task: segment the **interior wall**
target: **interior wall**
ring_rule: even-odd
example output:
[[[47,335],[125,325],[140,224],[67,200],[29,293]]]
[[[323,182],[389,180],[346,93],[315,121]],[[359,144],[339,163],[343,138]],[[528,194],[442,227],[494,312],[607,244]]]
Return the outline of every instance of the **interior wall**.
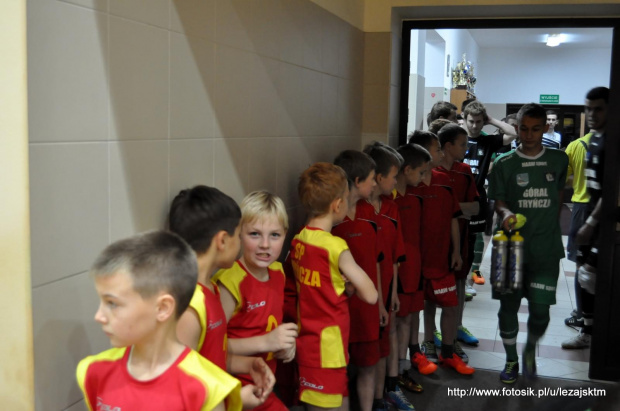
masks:
[[[476,67],[478,80],[476,87],[476,97],[486,103],[516,103],[539,102],[540,94],[559,94],[561,104],[583,104],[585,95],[591,88],[599,86],[609,87],[611,58],[611,48],[570,48],[554,47],[523,48],[515,49],[508,45],[504,48],[484,48],[480,50],[480,64]]]
[[[28,24],[31,230],[32,240],[32,284],[36,409],[83,409],[80,393],[73,375],[79,359],[107,348],[109,342],[93,319],[98,301],[87,271],[98,252],[114,240],[141,231],[163,227],[169,203],[179,190],[199,183],[216,186],[239,202],[251,190],[267,189],[283,197],[292,218],[292,231],[303,221],[296,194],[297,175],[314,161],[331,161],[340,150],[360,147],[362,113],[364,36],[360,30],[308,0],[263,0],[256,2],[229,0],[174,1],[106,0],[28,1]]]

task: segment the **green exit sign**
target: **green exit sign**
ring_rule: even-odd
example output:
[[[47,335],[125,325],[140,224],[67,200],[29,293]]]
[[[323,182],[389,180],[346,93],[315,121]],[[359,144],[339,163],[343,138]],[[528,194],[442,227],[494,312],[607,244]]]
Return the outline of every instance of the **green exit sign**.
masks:
[[[540,97],[540,101],[539,99],[540,104],[559,104],[559,95],[541,94]]]

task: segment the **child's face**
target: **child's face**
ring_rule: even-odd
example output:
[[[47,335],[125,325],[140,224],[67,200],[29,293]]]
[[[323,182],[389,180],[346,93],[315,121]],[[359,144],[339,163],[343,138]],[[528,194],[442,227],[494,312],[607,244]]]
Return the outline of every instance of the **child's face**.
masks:
[[[284,243],[286,232],[276,215],[268,215],[263,218],[249,222],[244,224],[241,230],[241,238],[243,254],[243,261],[248,269],[252,272],[258,271],[265,269],[279,257]]]
[[[546,119],[542,118],[535,118],[528,116],[523,116],[519,124],[519,136],[523,150],[528,151],[542,149],[542,142],[543,134],[547,131],[549,126],[546,123]]]
[[[449,155],[456,160],[459,161],[463,160],[468,149],[467,145],[468,139],[466,134],[459,134],[452,144],[448,142],[444,145],[443,149],[445,153]]]
[[[376,171],[372,170],[365,180],[356,182],[356,184],[359,196],[363,199],[369,199],[376,185],[375,176],[375,172]]]
[[[334,210],[333,223],[336,224],[342,222],[347,214],[348,210],[348,203],[349,191],[348,184],[344,192],[343,196],[340,200],[338,208]]]
[[[377,183],[377,188],[381,195],[389,195],[395,187],[397,182],[396,177],[398,173],[398,169],[396,166],[392,166],[387,176],[381,175],[383,174],[378,174],[376,179]]]
[[[444,158],[444,154],[441,148],[439,141],[436,139],[434,139],[431,144],[428,150],[431,155],[431,165],[432,167],[436,167],[440,165],[443,158]]]
[[[416,168],[412,168],[407,166],[405,169],[405,179],[407,184],[413,186],[417,186],[422,180],[426,174],[430,169],[430,162],[427,162]]]
[[[149,338],[155,330],[157,323],[157,307],[158,295],[145,299],[133,289],[133,280],[123,269],[111,275],[95,277],[95,286],[100,299],[100,304],[94,318],[96,322],[100,323],[104,332],[110,340],[112,347],[123,347],[141,343]]]
[[[479,136],[484,126],[484,117],[482,114],[474,116],[468,113],[466,121],[466,126],[468,130],[470,136],[475,138]]]
[[[224,248],[221,253],[218,263],[218,268],[230,268],[239,257],[240,255],[240,248],[241,244],[240,235],[241,228],[240,223],[236,228],[233,235],[226,234],[225,239]]]

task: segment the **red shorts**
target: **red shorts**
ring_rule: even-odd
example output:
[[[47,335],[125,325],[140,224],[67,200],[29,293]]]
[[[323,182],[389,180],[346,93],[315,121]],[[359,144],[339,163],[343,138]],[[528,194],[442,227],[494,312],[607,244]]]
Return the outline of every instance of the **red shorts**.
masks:
[[[349,353],[350,363],[357,366],[364,367],[372,366],[378,363],[379,359],[381,358],[380,353],[380,340],[372,340],[374,341],[349,343]]]
[[[438,279],[425,279],[425,298],[440,307],[456,307],[458,304],[458,300],[456,290],[456,284],[454,274],[449,274]]]
[[[347,370],[345,367],[332,369],[328,368],[316,368],[299,365],[299,397],[300,401],[323,408],[337,408],[341,406],[343,398],[348,396],[348,383]]]
[[[410,314],[422,311],[424,308],[424,291],[415,291],[411,293],[398,294],[400,305],[399,311],[397,313],[397,317],[405,317]]]

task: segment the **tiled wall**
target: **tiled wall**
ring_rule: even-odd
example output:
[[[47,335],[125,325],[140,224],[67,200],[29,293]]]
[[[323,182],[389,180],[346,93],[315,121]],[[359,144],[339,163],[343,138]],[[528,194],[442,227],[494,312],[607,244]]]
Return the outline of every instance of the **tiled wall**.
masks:
[[[296,178],[312,161],[329,161],[343,148],[360,148],[362,108],[364,33],[307,0],[33,0],[28,2],[28,34],[31,220],[36,402],[38,410],[82,409],[79,390],[73,379],[78,359],[109,347],[93,318],[98,300],[86,271],[98,252],[112,241],[139,231],[163,227],[169,202],[180,189],[200,183],[218,187],[239,201],[252,189],[269,189],[282,196],[298,224],[301,213],[296,204]]]

